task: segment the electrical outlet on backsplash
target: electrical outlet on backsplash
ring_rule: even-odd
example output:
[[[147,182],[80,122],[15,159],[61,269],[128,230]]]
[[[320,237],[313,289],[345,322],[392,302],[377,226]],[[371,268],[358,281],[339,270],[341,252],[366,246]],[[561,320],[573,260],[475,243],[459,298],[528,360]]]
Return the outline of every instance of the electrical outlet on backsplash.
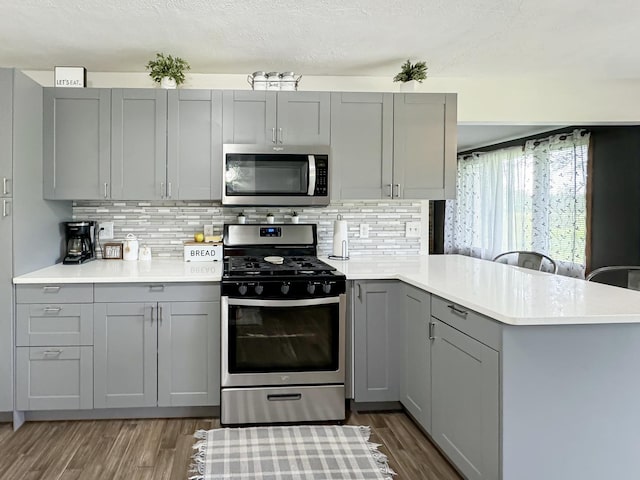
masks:
[[[274,223],[291,223],[291,207],[223,207],[217,202],[159,201],[74,201],[73,206],[73,219],[95,219],[99,222],[114,222],[114,240],[122,240],[129,233],[133,233],[159,257],[183,257],[183,242],[192,240],[195,232],[202,232],[205,226],[212,228],[214,235],[221,234],[224,223],[237,223],[237,214],[243,211],[247,223],[266,223],[266,213],[272,213],[275,218]],[[424,222],[429,214],[430,207],[427,201],[349,201],[333,203],[326,207],[306,207],[296,208],[300,223],[316,223],[318,227],[318,253],[322,256],[332,253],[333,223],[339,213],[348,222],[350,255],[369,254],[418,254],[428,249],[428,240],[424,234],[417,238],[405,237],[405,226],[407,222]],[[361,239],[359,224],[369,224],[369,236]]]

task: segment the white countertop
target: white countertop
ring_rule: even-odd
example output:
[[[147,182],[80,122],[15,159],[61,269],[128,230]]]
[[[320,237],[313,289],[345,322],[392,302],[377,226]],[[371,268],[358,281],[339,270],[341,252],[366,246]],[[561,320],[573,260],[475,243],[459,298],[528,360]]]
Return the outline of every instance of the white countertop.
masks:
[[[386,256],[356,256],[347,261],[324,260],[345,274],[349,280],[368,279],[397,279],[447,299],[507,324],[522,325],[603,324],[610,323],[640,323],[640,292],[567,277],[539,272],[508,265],[458,255],[404,256]]]
[[[185,262],[181,259],[166,258],[168,259],[154,258],[150,261],[96,260],[80,265],[68,265],[58,264],[13,278],[14,284],[71,283],[109,283],[120,282],[127,283],[150,282],[220,282],[222,275],[223,263],[219,261],[209,262]]]

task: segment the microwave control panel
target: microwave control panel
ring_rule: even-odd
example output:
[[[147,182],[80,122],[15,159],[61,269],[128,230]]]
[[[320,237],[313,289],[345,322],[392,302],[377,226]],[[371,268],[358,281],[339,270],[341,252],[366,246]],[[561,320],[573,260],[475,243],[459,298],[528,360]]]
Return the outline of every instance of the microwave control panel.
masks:
[[[316,156],[316,184],[314,194],[314,196],[328,196],[328,160],[327,156]]]

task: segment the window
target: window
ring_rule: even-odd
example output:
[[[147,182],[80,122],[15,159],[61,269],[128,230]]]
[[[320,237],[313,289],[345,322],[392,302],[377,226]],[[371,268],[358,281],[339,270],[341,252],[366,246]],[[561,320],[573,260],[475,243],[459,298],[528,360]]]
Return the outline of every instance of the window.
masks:
[[[501,252],[513,250],[532,250],[547,254],[559,264],[559,273],[584,278],[586,243],[586,198],[589,133],[577,130],[569,134],[557,135],[534,141],[529,141],[522,147],[515,147],[458,157],[457,200],[447,202],[445,224],[445,253],[460,253],[481,258],[490,259]]]

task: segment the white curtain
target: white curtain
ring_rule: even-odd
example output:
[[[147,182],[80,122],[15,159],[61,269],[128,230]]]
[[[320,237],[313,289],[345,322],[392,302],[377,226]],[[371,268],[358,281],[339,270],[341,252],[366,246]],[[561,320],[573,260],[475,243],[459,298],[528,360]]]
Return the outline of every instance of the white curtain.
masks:
[[[586,237],[586,182],[589,136],[587,132],[577,130],[569,134],[557,135],[525,143],[524,147],[515,147],[459,157],[457,177],[457,201],[447,201],[445,223],[445,253],[459,253],[490,260],[499,253],[512,250],[532,250],[547,254],[559,263],[559,273],[584,278]]]

